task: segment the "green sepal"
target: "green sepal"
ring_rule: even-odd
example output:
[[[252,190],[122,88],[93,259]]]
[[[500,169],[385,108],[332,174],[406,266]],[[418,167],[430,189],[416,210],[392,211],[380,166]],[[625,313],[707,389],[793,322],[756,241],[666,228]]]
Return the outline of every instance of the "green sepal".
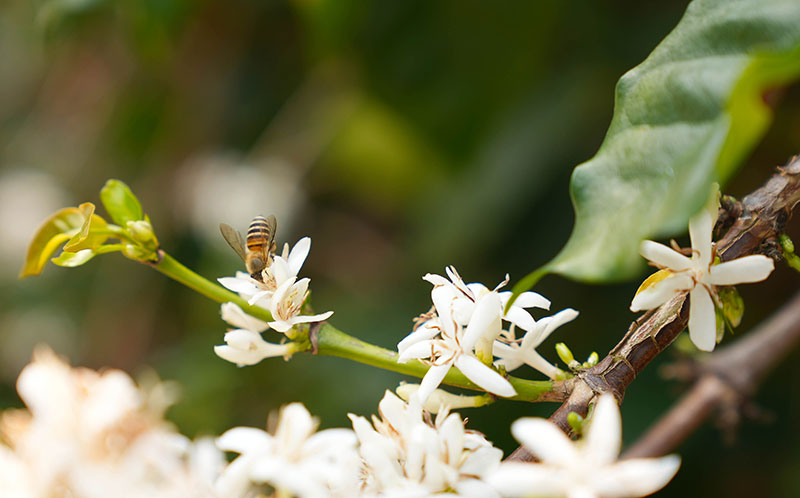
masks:
[[[28,248],[24,264],[19,276],[21,278],[40,274],[50,257],[60,245],[69,240],[80,230],[84,223],[85,219],[80,209],[76,207],[63,208],[51,216],[38,228]]]
[[[109,179],[100,192],[100,198],[106,210],[114,222],[124,227],[130,221],[144,220],[142,206],[138,199],[124,182],[116,179]]]
[[[722,315],[731,327],[737,327],[740,325],[744,312],[745,307],[743,299],[736,288],[732,286],[722,287],[717,289],[717,294],[722,310]]]

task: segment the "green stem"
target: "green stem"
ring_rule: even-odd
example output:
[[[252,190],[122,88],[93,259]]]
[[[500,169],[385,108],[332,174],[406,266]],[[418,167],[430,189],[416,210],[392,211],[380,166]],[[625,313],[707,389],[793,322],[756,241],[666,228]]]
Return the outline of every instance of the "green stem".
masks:
[[[267,310],[258,306],[251,305],[234,293],[219,285],[204,278],[183,265],[162,250],[160,262],[151,264],[155,269],[172,279],[219,303],[232,302],[236,304],[249,315],[268,322],[273,320],[271,313]]]
[[[317,332],[316,340],[317,354],[344,358],[380,368],[421,378],[425,375],[429,367],[416,360],[403,364],[397,362],[398,353],[370,344],[348,335],[327,323],[323,323]],[[507,378],[518,394],[510,399],[525,401],[533,401],[540,397],[543,393],[551,391],[553,387],[553,381],[532,381],[508,376]],[[457,369],[451,368],[442,383],[452,386],[474,390],[483,391],[482,389],[470,381]]]

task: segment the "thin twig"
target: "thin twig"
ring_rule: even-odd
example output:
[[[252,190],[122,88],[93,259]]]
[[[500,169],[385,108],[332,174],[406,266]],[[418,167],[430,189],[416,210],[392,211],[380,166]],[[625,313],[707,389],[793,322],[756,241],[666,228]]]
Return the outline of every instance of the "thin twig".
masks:
[[[800,341],[800,292],[773,316],[744,338],[712,354],[701,368],[704,373],[694,385],[691,390],[637,441],[625,452],[624,458],[633,458],[660,456],[671,452],[696,430],[713,413],[714,409],[731,403],[740,404],[753,394],[767,373],[773,369]]]

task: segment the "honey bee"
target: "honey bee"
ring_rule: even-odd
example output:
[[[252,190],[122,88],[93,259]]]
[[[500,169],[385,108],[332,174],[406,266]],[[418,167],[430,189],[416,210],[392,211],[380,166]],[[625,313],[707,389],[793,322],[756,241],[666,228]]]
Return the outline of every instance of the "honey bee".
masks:
[[[271,265],[276,247],[274,240],[277,227],[277,221],[274,215],[266,217],[259,215],[253,219],[248,228],[246,238],[242,237],[241,233],[227,224],[220,224],[220,230],[225,240],[243,260],[251,277],[259,281],[263,281],[262,271]]]

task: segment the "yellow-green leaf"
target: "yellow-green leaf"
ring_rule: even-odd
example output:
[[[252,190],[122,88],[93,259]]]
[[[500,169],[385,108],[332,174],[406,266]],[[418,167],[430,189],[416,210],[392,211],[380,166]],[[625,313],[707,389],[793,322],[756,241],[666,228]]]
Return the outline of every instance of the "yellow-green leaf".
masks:
[[[84,217],[80,209],[75,207],[69,207],[56,212],[41,225],[35,234],[28,248],[24,264],[19,276],[21,278],[39,274],[42,270],[50,257],[59,246],[71,238],[82,226],[84,222]]]
[[[65,245],[63,250],[69,252],[77,252],[84,249],[95,249],[103,243],[110,237],[105,233],[95,233],[99,230],[105,230],[107,227],[107,222],[100,216],[94,214],[95,208],[94,204],[90,203],[84,203],[79,206],[79,210],[84,217],[84,221],[79,232],[74,235]]]
[[[52,262],[58,266],[67,267],[74,267],[82,265],[94,257],[95,252],[90,249],[84,249],[77,252],[62,252],[57,258],[52,258]]]
[[[110,179],[105,184],[100,193],[101,200],[106,210],[109,214],[112,220],[118,225],[125,226],[128,221],[135,221],[143,219],[143,211],[140,203],[138,199],[124,182],[116,179]]]

